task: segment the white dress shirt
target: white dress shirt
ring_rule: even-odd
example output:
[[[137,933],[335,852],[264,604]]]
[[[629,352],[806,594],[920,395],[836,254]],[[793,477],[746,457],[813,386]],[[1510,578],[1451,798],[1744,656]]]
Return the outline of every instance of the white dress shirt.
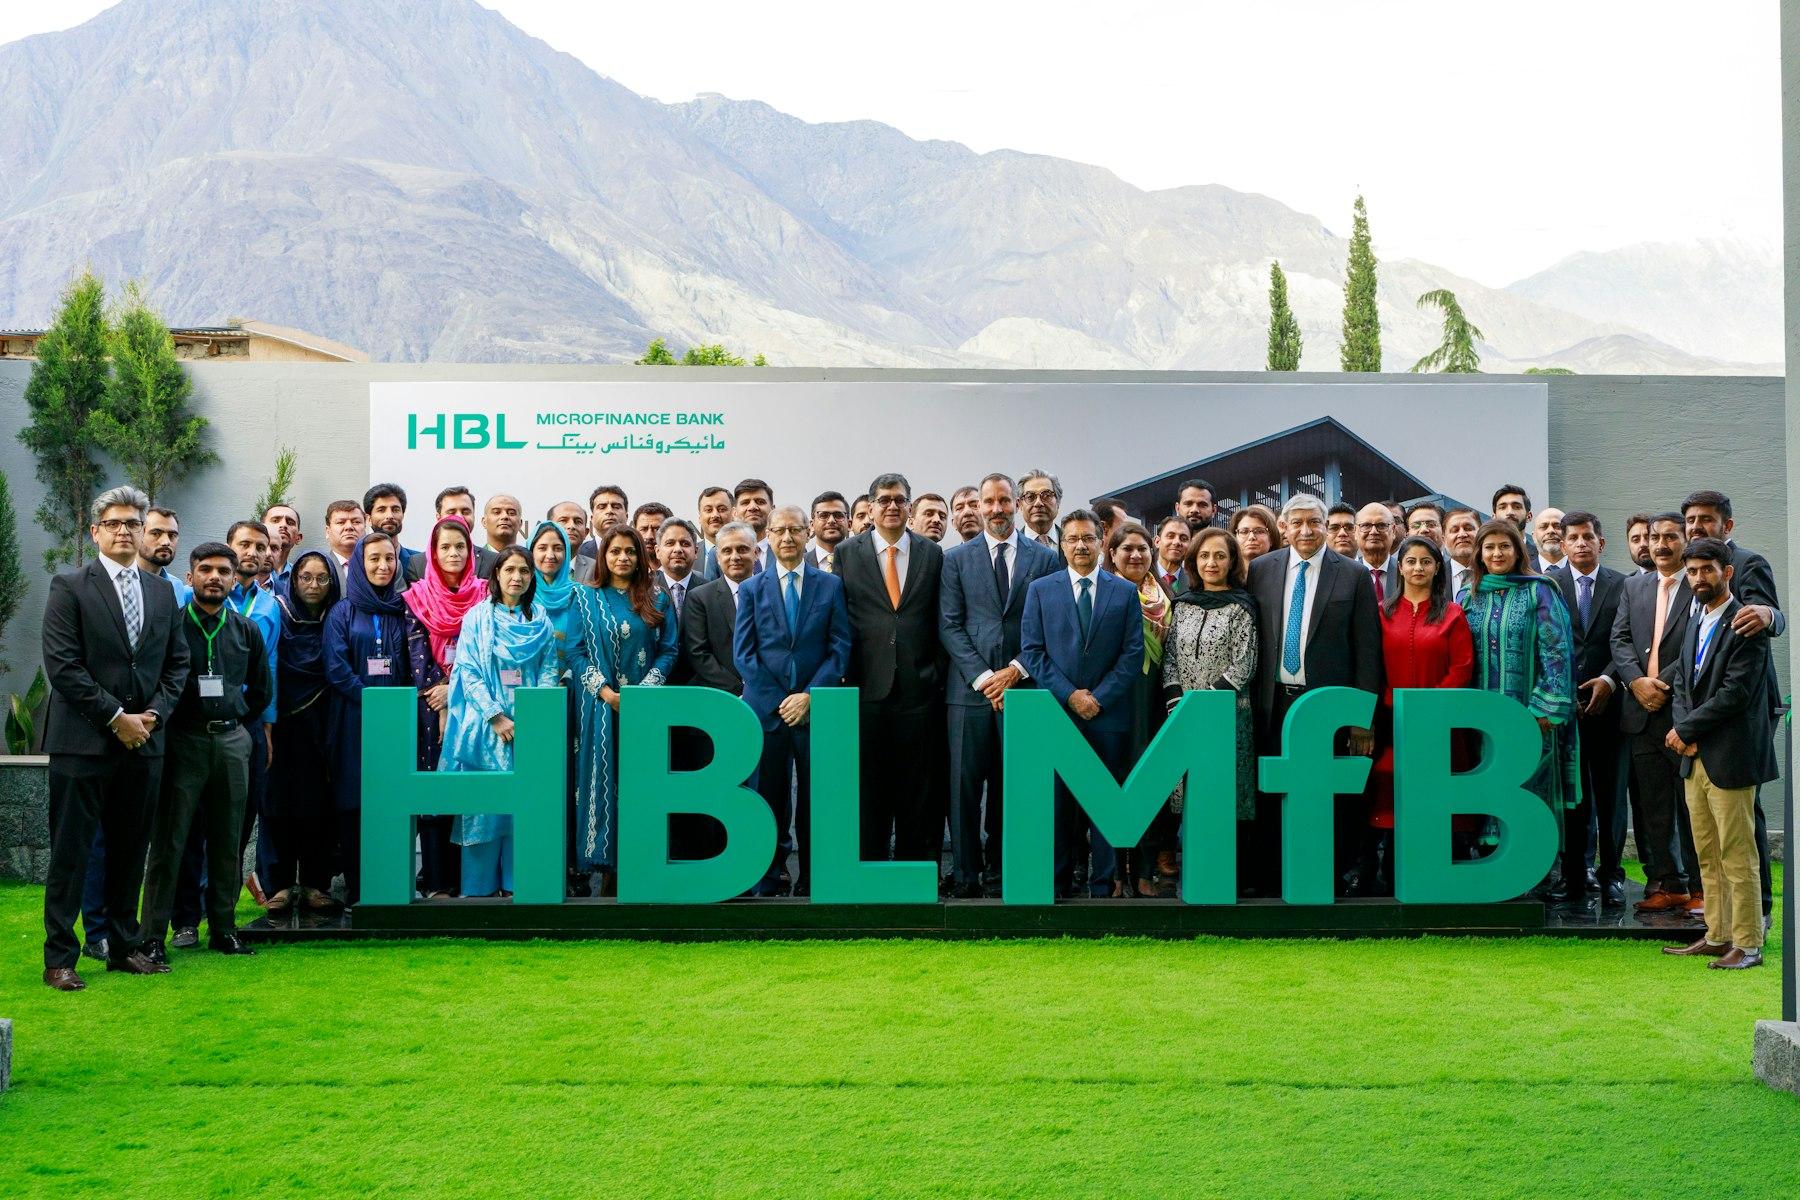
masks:
[[[1710,611],[1704,610],[1699,613],[1696,640],[1697,654],[1703,646],[1704,651],[1700,658],[1700,664],[1702,669],[1710,659],[1716,648],[1712,643],[1715,628],[1719,622],[1730,597],[1728,592],[1724,601],[1717,604]]]
[[[1082,575],[1073,566],[1066,569],[1070,582],[1073,596],[1078,603],[1082,592],[1081,581],[1085,579],[1091,581],[1091,585],[1088,591],[1091,603],[1097,603],[1098,579],[1100,569],[1098,565],[1087,575]]]
[[[1311,559],[1303,559],[1291,549],[1281,597],[1279,629],[1275,631],[1278,648],[1279,678],[1282,683],[1297,686],[1305,686],[1305,653],[1325,547],[1321,546]],[[1300,636],[1300,670],[1289,673],[1284,662],[1285,638],[1295,579],[1302,561],[1310,564],[1306,572]]]
[[[999,546],[1008,546],[1007,561],[1009,580],[1017,578],[1020,533],[1016,526],[1006,539],[996,539],[984,528],[982,535],[990,561],[990,570],[994,566]],[[994,670],[984,670],[971,683],[972,689],[979,691],[994,674]],[[1018,659],[1014,658],[1008,665],[1017,671],[1020,679],[1030,679],[1029,674]],[[1004,611],[1006,597],[1002,597],[1002,606]]]
[[[900,537],[894,545],[899,549],[896,564],[896,570],[901,591],[904,592],[907,580],[910,557],[910,544],[912,537],[910,531],[902,530]],[[872,543],[877,555],[877,566],[881,577],[885,582],[889,544],[878,528],[873,533]]]

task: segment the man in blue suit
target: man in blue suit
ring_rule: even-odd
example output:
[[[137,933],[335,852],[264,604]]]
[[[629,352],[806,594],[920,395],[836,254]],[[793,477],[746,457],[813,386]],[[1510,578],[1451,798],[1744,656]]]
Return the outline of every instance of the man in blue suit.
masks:
[[[807,516],[797,505],[775,509],[768,527],[772,561],[766,570],[752,575],[738,589],[733,655],[743,683],[743,698],[761,722],[765,737],[755,785],[775,815],[778,836],[787,832],[790,794],[800,863],[793,894],[806,896],[810,889],[810,689],[841,684],[851,650],[851,629],[842,581],[806,562]],[[778,837],[774,861],[751,895],[776,895],[783,855]]]
[[[977,492],[984,533],[946,552],[940,589],[940,639],[949,657],[947,708],[950,757],[950,824],[953,859],[951,895],[963,899],[1000,891],[1002,819],[1002,708],[1006,691],[1031,680],[1021,660],[1021,631],[1027,588],[1038,579],[1058,571],[1055,552],[1020,535],[1016,525],[1017,487],[1010,477],[996,472],[982,480]],[[985,785],[988,801],[983,845],[982,793]]]
[[[1067,569],[1039,578],[1028,587],[1021,632],[1021,660],[1029,674],[1075,716],[1077,726],[1116,779],[1123,781],[1130,769],[1131,693],[1143,671],[1143,615],[1135,587],[1100,567],[1100,522],[1094,513],[1080,508],[1063,517],[1059,541]],[[1055,878],[1060,895],[1072,895],[1075,863],[1083,856],[1083,839],[1091,840],[1090,895],[1111,896],[1116,853],[1058,780]]]

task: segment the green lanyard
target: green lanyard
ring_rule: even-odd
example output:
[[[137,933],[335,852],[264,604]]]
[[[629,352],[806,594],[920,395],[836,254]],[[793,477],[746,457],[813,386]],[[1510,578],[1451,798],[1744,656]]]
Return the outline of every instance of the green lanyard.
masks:
[[[206,640],[207,668],[207,675],[215,674],[213,646],[215,638],[225,625],[226,621],[225,615],[221,612],[218,624],[209,633],[201,623],[191,601],[185,608],[190,618]]]

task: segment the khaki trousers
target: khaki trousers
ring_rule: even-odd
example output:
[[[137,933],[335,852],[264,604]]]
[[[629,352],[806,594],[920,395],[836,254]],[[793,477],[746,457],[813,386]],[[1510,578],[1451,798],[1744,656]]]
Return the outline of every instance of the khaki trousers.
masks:
[[[1685,792],[1705,896],[1706,940],[1715,945],[1729,942],[1742,949],[1759,949],[1763,942],[1759,864],[1754,835],[1754,787],[1722,788],[1711,782],[1700,754],[1691,759],[1691,774],[1685,781]]]

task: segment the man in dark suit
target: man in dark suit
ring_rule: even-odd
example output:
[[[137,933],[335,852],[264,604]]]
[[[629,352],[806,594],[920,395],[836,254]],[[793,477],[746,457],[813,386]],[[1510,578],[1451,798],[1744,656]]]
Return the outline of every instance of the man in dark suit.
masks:
[[[681,651],[676,670],[689,686],[704,686],[741,696],[744,684],[735,666],[734,647],[737,595],[744,581],[752,575],[755,559],[755,536],[748,525],[730,522],[718,530],[715,541],[720,577],[694,586],[688,591],[679,622]],[[722,825],[709,817],[679,813],[671,819],[672,854],[679,859],[702,859],[714,856],[723,848]],[[676,769],[697,770],[711,761],[711,742],[699,731],[679,727],[672,733],[671,754]]]
[[[1100,520],[1093,512],[1080,508],[1063,517],[1060,542],[1067,568],[1039,577],[1027,590],[1021,625],[1021,659],[1028,673],[1075,717],[1084,737],[1115,778],[1122,782],[1130,770],[1131,694],[1143,669],[1143,617],[1135,586],[1100,568]],[[1088,886],[1091,897],[1111,896],[1116,872],[1116,853],[1059,779],[1056,798],[1055,879],[1059,895],[1071,895],[1078,861],[1089,860]]]
[[[870,486],[875,526],[841,544],[834,563],[845,588],[853,642],[847,682],[860,689],[861,852],[864,860],[886,860],[891,836],[894,859],[937,861],[940,855],[943,824],[942,804],[929,797],[929,756],[918,751],[943,720],[944,664],[938,633],[942,549],[907,530],[911,486],[901,474],[883,474]]]
[[[1646,877],[1646,893],[1636,909],[1647,912],[1679,911],[1689,906],[1691,889],[1701,886],[1693,863],[1684,859],[1678,832],[1678,813],[1686,810],[1677,756],[1665,744],[1672,721],[1670,702],[1682,642],[1689,620],[1691,600],[1681,556],[1686,544],[1681,514],[1670,511],[1647,518],[1647,548],[1653,567],[1648,573],[1626,577],[1612,632],[1613,670],[1623,689],[1619,702],[1619,727],[1625,741],[1634,794],[1632,821]]]
[[[1570,615],[1574,641],[1572,666],[1580,703],[1579,735],[1582,794],[1579,806],[1566,816],[1562,876],[1552,892],[1552,899],[1578,905],[1587,901],[1590,889],[1598,889],[1603,907],[1621,907],[1624,903],[1623,847],[1626,831],[1623,746],[1619,734],[1618,690],[1612,636],[1626,577],[1599,562],[1605,544],[1599,517],[1579,510],[1564,513],[1559,522],[1563,563],[1545,573],[1556,583]]]
[[[1172,599],[1187,590],[1188,583],[1184,568],[1193,534],[1185,519],[1176,513],[1165,517],[1157,524],[1155,534],[1156,559],[1151,567],[1164,590]]]
[[[52,578],[42,624],[42,655],[50,687],[45,747],[49,757],[51,859],[45,893],[45,984],[61,991],[77,991],[86,986],[75,971],[80,947],[72,927],[80,908],[86,865],[99,829],[105,836],[105,908],[109,925],[107,969],[146,975],[166,971],[141,953],[137,905],[145,864],[155,762],[163,755],[165,728],[187,681],[190,666],[171,586],[136,566],[137,544],[148,506],[148,498],[132,487],[108,490],[93,502],[90,533],[100,556],[85,568]]]
[[[1357,564],[1370,578],[1378,608],[1383,604],[1387,596],[1395,594],[1402,587],[1398,573],[1398,562],[1392,552],[1399,539],[1391,511],[1382,503],[1370,503],[1358,511],[1355,532],[1358,549]]]
[[[765,736],[755,786],[770,807],[779,831],[788,827],[790,802],[798,852],[798,874],[794,881],[794,895],[803,896],[810,892],[810,694],[813,688],[839,686],[849,659],[851,636],[843,585],[836,577],[805,562],[808,517],[797,505],[775,508],[767,525],[774,566],[753,576],[739,591],[733,655],[744,683],[743,698],[760,720]],[[778,845],[774,860],[751,894],[761,896],[779,894],[779,874],[785,855]]]
[[[1731,499],[1717,490],[1704,490],[1691,493],[1681,504],[1689,543],[1704,536],[1724,541],[1730,552],[1733,571],[1732,591],[1739,604],[1733,615],[1733,630],[1744,637],[1764,632],[1773,638],[1784,635],[1786,624],[1777,595],[1774,573],[1765,557],[1739,543],[1732,537],[1735,524]],[[1753,809],[1765,918],[1773,912],[1772,878],[1765,812],[1758,796]],[[1771,653],[1767,686],[1772,712],[1780,707],[1780,689]]]
[[[840,492],[826,491],[813,498],[811,509],[811,525],[812,539],[805,555],[810,564],[827,573],[835,573],[835,554],[837,549],[849,535],[849,504]]]
[[[997,473],[988,475],[977,488],[984,533],[949,550],[944,557],[939,634],[948,658],[947,704],[950,778],[950,826],[953,862],[951,894],[962,899],[998,892],[1001,872],[1002,802],[1002,708],[1006,690],[1031,683],[1020,657],[1022,619],[1027,588],[1034,580],[1057,571],[1057,555],[1040,544],[1021,537],[1016,524],[1016,485],[1010,477]],[[982,803],[984,787],[987,799],[984,849]],[[1187,526],[1178,518],[1171,518],[1184,532]]]
[[[1367,571],[1326,547],[1326,508],[1318,497],[1296,493],[1283,506],[1282,516],[1288,547],[1259,556],[1251,565],[1249,588],[1258,606],[1259,660],[1256,709],[1259,739],[1266,754],[1281,754],[1284,718],[1296,700],[1309,689],[1331,686],[1355,687],[1379,695],[1383,689],[1384,667],[1381,630],[1373,585]],[[1260,795],[1257,816],[1240,838],[1240,860],[1246,887],[1261,895],[1280,895],[1281,835],[1280,797]],[[1337,825],[1337,864],[1340,881],[1355,863],[1366,824],[1365,804],[1360,797],[1340,798]],[[1345,748],[1354,756],[1372,753],[1374,736],[1368,728],[1348,729]]]
[[[1774,700],[1767,691],[1774,676],[1769,638],[1739,632],[1733,621],[1741,602],[1731,596],[1732,550],[1719,539],[1704,537],[1688,543],[1683,561],[1696,608],[1684,637],[1673,690],[1673,727],[1666,736],[1669,747],[1682,757],[1682,771],[1707,902],[1705,936],[1687,947],[1664,947],[1665,954],[1712,957],[1711,967],[1742,970],[1761,965],[1765,932],[1753,816],[1756,788],[1778,777],[1773,741]]]

